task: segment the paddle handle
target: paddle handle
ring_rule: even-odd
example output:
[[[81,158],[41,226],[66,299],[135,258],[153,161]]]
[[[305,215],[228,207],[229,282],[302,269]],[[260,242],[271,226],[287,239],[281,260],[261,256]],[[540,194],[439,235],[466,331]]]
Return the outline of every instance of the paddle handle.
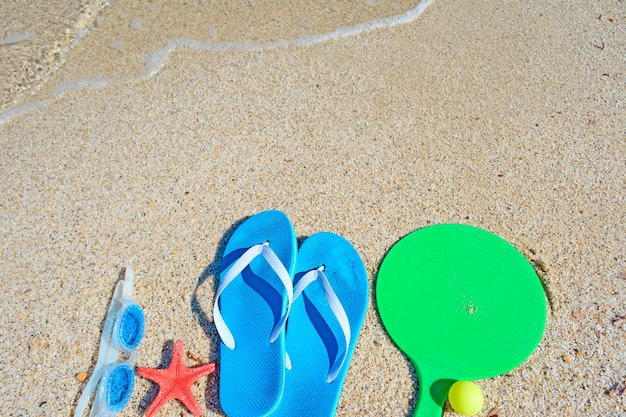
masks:
[[[443,409],[447,398],[449,389],[455,380],[439,377],[441,373],[422,364],[419,365],[413,362],[418,374],[419,384],[419,393],[417,403],[415,408],[414,417],[441,417],[443,413]]]

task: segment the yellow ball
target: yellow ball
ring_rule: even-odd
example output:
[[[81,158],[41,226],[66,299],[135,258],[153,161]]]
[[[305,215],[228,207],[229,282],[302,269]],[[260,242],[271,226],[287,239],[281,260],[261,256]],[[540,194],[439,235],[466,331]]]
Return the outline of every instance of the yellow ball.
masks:
[[[458,413],[465,416],[475,416],[482,408],[484,399],[481,389],[474,383],[470,381],[456,381],[451,387],[448,394],[448,397],[451,407]]]

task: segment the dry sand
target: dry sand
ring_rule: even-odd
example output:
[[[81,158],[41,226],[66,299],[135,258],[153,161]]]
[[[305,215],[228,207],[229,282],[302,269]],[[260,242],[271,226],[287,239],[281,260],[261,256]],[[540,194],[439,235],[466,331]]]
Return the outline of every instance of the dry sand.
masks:
[[[504,416],[626,416],[626,394],[619,394],[626,379],[626,282],[626,187],[626,3],[614,0],[565,2],[436,0],[416,19],[334,39],[304,38],[304,42],[271,44],[275,40],[323,33],[411,10],[415,4],[372,2],[357,5],[289,3],[284,11],[255,1],[234,5],[205,25],[195,16],[201,8],[143,6],[136,2],[112,2],[94,21],[89,34],[73,47],[64,64],[34,96],[18,100],[40,103],[0,115],[0,318],[0,413],[9,416],[70,416],[84,386],[75,375],[94,369],[103,318],[123,266],[132,266],[137,274],[135,296],[147,313],[147,332],[139,350],[138,366],[160,366],[174,340],[183,338],[191,365],[220,359],[211,309],[220,251],[236,224],[256,212],[274,207],[287,213],[301,237],[326,229],[350,239],[364,259],[373,288],[381,259],[397,240],[418,227],[454,221],[486,228],[511,242],[539,267],[552,296],[544,339],[529,360],[505,376],[478,381],[487,399],[481,417],[497,406]],[[371,301],[336,416],[411,416],[415,405],[416,378],[409,362],[388,338]],[[194,385],[196,396],[207,415],[220,416],[216,373]],[[155,393],[150,381],[137,377],[133,400],[120,416],[142,415]],[[100,87],[68,91],[54,88],[82,77],[100,76]],[[180,41],[161,51],[159,66],[142,67],[149,55],[181,36],[205,42]],[[159,415],[185,415],[180,403],[170,402]],[[262,22],[256,31],[241,16]],[[14,46],[0,46],[3,55]]]

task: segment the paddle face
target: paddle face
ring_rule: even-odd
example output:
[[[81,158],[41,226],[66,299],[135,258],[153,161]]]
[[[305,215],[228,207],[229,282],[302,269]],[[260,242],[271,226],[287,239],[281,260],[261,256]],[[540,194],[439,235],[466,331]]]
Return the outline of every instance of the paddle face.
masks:
[[[394,341],[407,355],[416,367],[420,381],[420,394],[415,415],[426,416],[441,415],[449,387],[456,380],[472,380],[492,377],[507,372],[522,363],[537,346],[542,336],[546,320],[546,301],[540,281],[530,263],[510,244],[493,234],[471,226],[444,224],[420,229],[400,240],[387,254],[380,268],[376,286],[377,304],[384,325]]]

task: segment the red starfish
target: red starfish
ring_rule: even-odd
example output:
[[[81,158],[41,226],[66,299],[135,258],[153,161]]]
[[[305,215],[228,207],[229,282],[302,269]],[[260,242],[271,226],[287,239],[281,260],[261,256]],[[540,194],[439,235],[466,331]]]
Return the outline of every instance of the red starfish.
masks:
[[[168,368],[163,369],[147,368],[143,367],[138,369],[138,374],[157,383],[160,388],[157,396],[149,408],[146,413],[146,417],[150,417],[155,414],[164,405],[172,399],[177,399],[182,402],[189,411],[195,416],[200,416],[202,411],[191,390],[191,386],[199,377],[212,373],[215,369],[215,364],[213,363],[203,365],[193,368],[188,368],[185,364],[183,357],[184,346],[182,340],[177,340],[174,345],[171,363]]]

